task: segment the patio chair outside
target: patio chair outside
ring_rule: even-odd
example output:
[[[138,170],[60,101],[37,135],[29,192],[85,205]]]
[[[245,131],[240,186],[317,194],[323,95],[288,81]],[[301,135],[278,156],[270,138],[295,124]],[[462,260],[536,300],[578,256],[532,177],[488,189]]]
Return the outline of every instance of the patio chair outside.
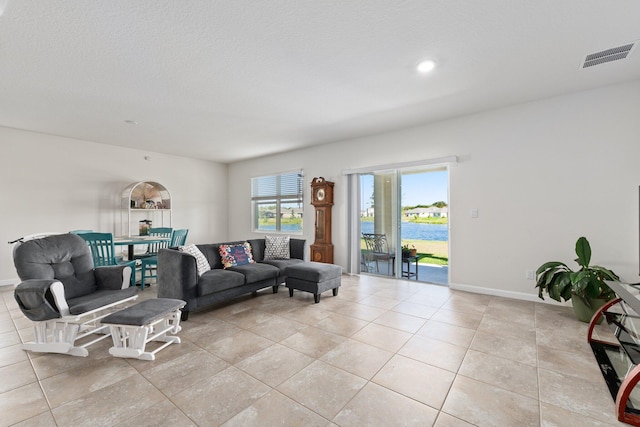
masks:
[[[375,263],[376,273],[380,273],[379,262],[383,261],[387,264],[387,275],[395,276],[395,253],[389,251],[388,240],[387,242],[386,234],[370,233],[362,233],[367,248],[364,254],[367,271],[370,263]]]

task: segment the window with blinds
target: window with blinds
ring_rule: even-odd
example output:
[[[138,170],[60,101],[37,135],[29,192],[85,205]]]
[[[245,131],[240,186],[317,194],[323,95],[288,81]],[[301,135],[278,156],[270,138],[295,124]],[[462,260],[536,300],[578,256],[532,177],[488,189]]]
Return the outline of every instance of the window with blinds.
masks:
[[[303,220],[303,176],[302,171],[252,178],[252,193],[253,231],[268,232],[279,232],[295,234],[302,234]]]

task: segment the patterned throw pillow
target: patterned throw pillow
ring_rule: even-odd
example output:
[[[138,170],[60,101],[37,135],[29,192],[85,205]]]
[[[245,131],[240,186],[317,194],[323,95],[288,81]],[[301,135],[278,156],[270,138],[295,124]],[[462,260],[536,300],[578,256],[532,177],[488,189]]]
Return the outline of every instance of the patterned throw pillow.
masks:
[[[191,244],[179,247],[179,251],[191,254],[196,259],[197,273],[200,276],[211,269],[210,265],[203,253],[197,248],[195,244]]]
[[[247,241],[240,245],[219,245],[219,255],[220,253],[222,263],[225,269],[230,267],[248,264],[255,263],[252,254],[251,246]]]
[[[265,249],[264,260],[285,259],[290,259],[290,236],[265,236]]]

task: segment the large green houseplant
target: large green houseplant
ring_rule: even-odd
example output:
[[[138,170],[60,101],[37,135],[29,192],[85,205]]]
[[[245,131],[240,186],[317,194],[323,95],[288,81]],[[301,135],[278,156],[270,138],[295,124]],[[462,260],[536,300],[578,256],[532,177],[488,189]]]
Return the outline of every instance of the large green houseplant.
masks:
[[[536,274],[537,281],[536,286],[539,290],[539,297],[544,300],[545,291],[551,298],[558,301],[567,301],[571,299],[574,311],[579,320],[589,322],[593,314],[605,303],[615,297],[615,293],[606,285],[605,280],[619,280],[618,276],[611,270],[597,265],[590,265],[591,255],[591,247],[586,237],[580,237],[576,243],[575,251],[577,256],[575,260],[580,268],[575,271],[571,269],[564,263],[557,261],[546,262],[537,269]]]

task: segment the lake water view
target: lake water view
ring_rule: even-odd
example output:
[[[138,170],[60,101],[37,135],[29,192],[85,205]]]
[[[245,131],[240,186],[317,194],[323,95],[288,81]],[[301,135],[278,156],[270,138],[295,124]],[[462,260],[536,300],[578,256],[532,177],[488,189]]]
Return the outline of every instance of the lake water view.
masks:
[[[401,222],[402,239],[415,240],[448,241],[448,228],[447,224],[431,224],[407,222]],[[374,233],[374,223],[370,221],[363,221],[361,224],[361,233]],[[282,232],[301,232],[300,224],[282,224]],[[263,231],[275,231],[275,224],[271,225],[260,224]]]
[[[448,241],[448,224],[430,224],[407,222],[401,222],[401,238],[409,240],[423,240]],[[361,233],[374,233],[374,223],[369,221],[363,221],[361,224]]]

